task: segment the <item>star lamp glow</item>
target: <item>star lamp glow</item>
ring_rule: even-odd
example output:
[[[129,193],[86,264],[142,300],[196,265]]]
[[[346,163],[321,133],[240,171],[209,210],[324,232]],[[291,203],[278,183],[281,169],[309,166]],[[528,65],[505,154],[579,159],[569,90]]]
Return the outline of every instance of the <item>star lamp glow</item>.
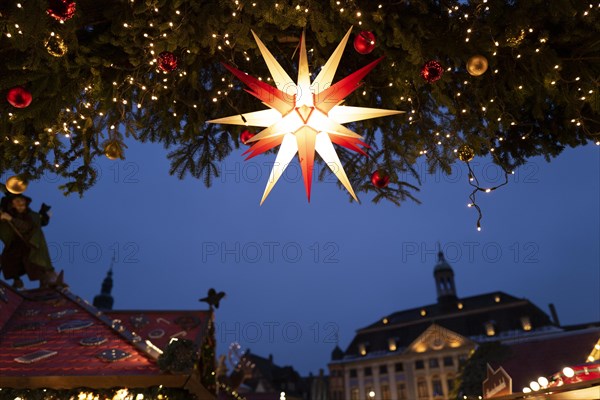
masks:
[[[351,33],[351,27],[334,52],[314,80],[310,83],[310,78],[304,32],[300,40],[299,64],[297,84],[292,80],[254,32],[252,33],[276,85],[274,87],[231,66],[223,65],[248,87],[246,91],[262,101],[269,109],[207,121],[216,124],[228,124],[260,127],[265,128],[246,142],[254,144],[243,154],[248,154],[247,160],[278,146],[280,147],[260,203],[262,205],[265,200],[291,160],[298,153],[308,200],[310,203],[312,175],[316,151],[356,201],[358,200],[332,143],[366,155],[361,147],[368,147],[361,136],[341,124],[402,113],[402,111],[346,106],[341,104],[346,97],[361,86],[360,82],[384,57],[377,59],[334,84],[332,81]]]

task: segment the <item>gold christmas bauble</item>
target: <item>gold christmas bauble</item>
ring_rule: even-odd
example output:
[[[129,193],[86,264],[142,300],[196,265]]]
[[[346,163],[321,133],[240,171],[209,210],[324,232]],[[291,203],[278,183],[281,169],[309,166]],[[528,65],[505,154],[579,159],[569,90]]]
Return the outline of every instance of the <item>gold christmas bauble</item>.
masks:
[[[476,55],[469,58],[467,62],[467,70],[470,75],[475,76],[481,76],[487,71],[488,67],[488,60],[482,55]]]
[[[460,146],[457,152],[458,157],[461,161],[465,162],[469,162],[474,158],[475,154],[473,149],[468,145],[465,144]]]
[[[122,150],[120,146],[117,142],[112,142],[108,144],[107,144],[104,149],[104,153],[107,158],[111,160],[115,160],[120,158],[123,159],[123,154]]]
[[[19,177],[17,176],[13,176],[9,178],[8,179],[5,185],[5,186],[8,191],[13,194],[22,194],[27,188],[27,183]]]
[[[44,43],[45,47],[49,54],[55,57],[63,57],[67,53],[68,49],[64,41],[58,34],[54,34],[49,37]]]

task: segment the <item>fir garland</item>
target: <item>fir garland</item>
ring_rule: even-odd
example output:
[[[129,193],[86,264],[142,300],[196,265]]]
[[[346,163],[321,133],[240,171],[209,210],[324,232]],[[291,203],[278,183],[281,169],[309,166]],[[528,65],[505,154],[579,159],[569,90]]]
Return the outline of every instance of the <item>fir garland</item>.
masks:
[[[374,202],[385,199],[398,203],[414,197],[422,170],[450,172],[459,146],[467,143],[478,156],[493,155],[493,162],[509,172],[535,155],[553,158],[565,148],[600,140],[599,61],[600,47],[597,5],[574,0],[532,1],[493,0],[349,1],[344,2],[307,0],[297,3],[206,0],[201,2],[188,0],[108,1],[79,0],[73,17],[61,24],[47,14],[47,1],[3,2],[0,6],[0,91],[4,96],[12,87],[23,86],[34,96],[31,105],[20,110],[0,101],[0,173],[20,173],[25,180],[38,179],[48,172],[63,177],[63,191],[83,193],[98,179],[93,162],[98,157],[126,157],[126,140],[158,142],[170,149],[171,173],[181,178],[188,174],[202,179],[208,187],[219,172],[219,165],[239,143],[240,129],[205,124],[206,120],[260,107],[220,65],[224,61],[266,79],[269,75],[249,31],[254,29],[288,71],[294,69],[293,57],[301,29],[306,29],[311,65],[322,65],[349,26],[374,32],[378,45],[371,55],[356,54],[349,46],[338,74],[344,76],[381,54],[387,57],[365,80],[364,86],[347,99],[350,105],[406,110],[406,116],[359,122],[350,127],[363,134],[371,148],[368,158],[342,150],[339,154],[356,192],[374,192]],[[441,80],[430,84],[419,76],[422,65],[434,59],[445,69]],[[478,77],[470,76],[465,66],[469,58],[479,53],[489,60],[488,72]],[[156,65],[157,56],[167,50],[177,59],[177,70],[163,73]],[[370,174],[379,168],[390,174],[390,185],[379,189],[370,184]]]

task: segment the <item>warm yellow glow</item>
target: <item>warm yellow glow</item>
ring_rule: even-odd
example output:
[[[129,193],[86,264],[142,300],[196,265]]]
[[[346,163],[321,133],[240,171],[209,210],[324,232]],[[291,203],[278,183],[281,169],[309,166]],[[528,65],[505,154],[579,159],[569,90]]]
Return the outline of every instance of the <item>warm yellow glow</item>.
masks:
[[[112,400],[128,400],[129,396],[129,393],[127,389],[119,389],[115,395],[114,395]]]
[[[594,346],[591,352],[588,357],[588,361],[591,362],[600,359],[600,338]]]
[[[414,347],[414,351],[418,353],[422,353],[426,351],[427,350],[427,346],[423,343],[419,343]]]
[[[359,352],[361,356],[365,356],[367,354],[366,345],[364,344],[359,344]]]
[[[463,308],[463,303],[459,302],[457,306],[459,310],[462,310]]]
[[[390,338],[389,340],[388,338],[388,345],[389,351],[393,351],[392,352],[397,350],[396,340],[394,338]]]
[[[269,109],[207,121],[210,123],[258,126],[265,128],[247,142],[279,141],[280,148],[274,164],[261,200],[262,204],[297,152],[298,153],[308,196],[310,201],[310,186],[315,150],[356,201],[358,200],[333,145],[331,137],[351,141],[363,140],[361,136],[341,124],[402,113],[399,111],[345,106],[341,106],[342,98],[328,90],[331,86],[334,76],[351,33],[351,28],[311,84],[304,33],[300,41],[298,76],[296,84],[253,31],[255,40],[277,87],[287,98],[281,99],[273,96],[272,102],[265,102]]]
[[[495,329],[493,324],[491,323],[487,323],[485,327],[486,328],[486,332],[487,336],[494,336],[495,334]]]
[[[152,343],[150,340],[146,340],[145,342],[147,346],[160,355],[161,354],[163,354],[163,351]],[[173,340],[173,339],[177,339],[175,338],[174,337],[170,342],[170,344]]]
[[[498,303],[502,300],[501,299],[499,295],[496,295],[494,299],[496,303]]]
[[[382,320],[383,324],[387,324],[389,322],[387,318],[385,318]]]
[[[529,317],[522,317],[521,320],[522,327],[524,331],[529,331],[533,328],[532,327]]]
[[[423,309],[420,311],[420,315],[422,316],[426,316],[427,313],[425,309]]]

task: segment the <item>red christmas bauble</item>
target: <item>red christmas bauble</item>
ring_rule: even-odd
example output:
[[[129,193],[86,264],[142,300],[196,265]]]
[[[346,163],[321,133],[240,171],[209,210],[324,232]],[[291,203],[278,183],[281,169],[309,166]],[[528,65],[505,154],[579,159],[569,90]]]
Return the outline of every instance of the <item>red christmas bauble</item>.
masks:
[[[29,106],[32,101],[32,97],[31,93],[21,86],[16,87],[12,88],[8,91],[7,96],[7,100],[13,107],[18,108],[25,108]]]
[[[385,172],[380,170],[376,170],[376,171],[372,173],[371,180],[372,184],[376,187],[380,189],[387,187],[390,181],[390,176],[386,173]]]
[[[371,53],[374,49],[376,44],[376,37],[372,32],[368,31],[362,31],[357,35],[355,36],[354,43],[354,47],[357,52],[361,54],[367,54]]]
[[[177,67],[178,63],[178,59],[173,53],[168,51],[165,51],[160,53],[157,60],[158,66],[162,71],[166,72],[170,72],[174,71]]]
[[[246,142],[255,136],[255,134],[247,130],[244,130],[240,135],[240,141],[244,144],[250,144]]]
[[[439,62],[435,60],[431,60],[424,64],[421,70],[421,77],[429,83],[433,83],[437,81],[442,77],[443,73],[443,68]]]
[[[59,21],[63,22],[72,18],[76,11],[76,2],[73,0],[48,0],[49,6],[47,12],[50,16]]]

